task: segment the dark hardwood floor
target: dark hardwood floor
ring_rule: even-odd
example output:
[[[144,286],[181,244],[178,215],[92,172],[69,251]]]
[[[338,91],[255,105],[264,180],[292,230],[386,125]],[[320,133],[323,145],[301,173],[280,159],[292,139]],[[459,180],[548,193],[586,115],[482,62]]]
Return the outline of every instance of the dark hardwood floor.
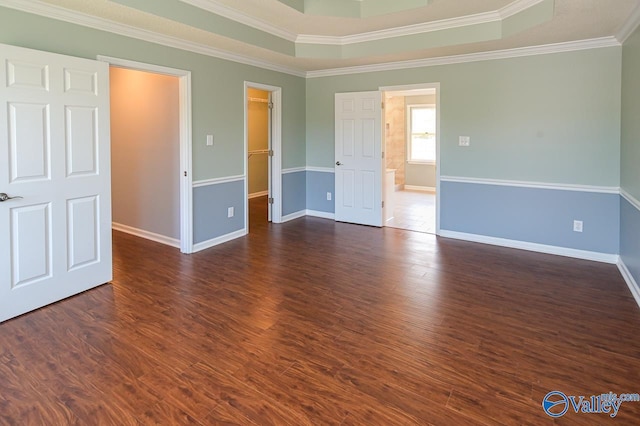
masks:
[[[603,414],[567,414],[555,420],[545,414],[540,403],[547,392],[557,390],[573,396],[640,392],[640,311],[615,266],[451,240],[420,233],[389,228],[380,229],[344,224],[318,218],[303,218],[281,225],[267,224],[263,200],[253,201],[249,236],[188,256],[175,249],[114,231],[114,282],[0,325],[0,424],[17,425],[253,424],[262,425],[451,425],[640,424],[640,402],[623,403],[615,419]]]

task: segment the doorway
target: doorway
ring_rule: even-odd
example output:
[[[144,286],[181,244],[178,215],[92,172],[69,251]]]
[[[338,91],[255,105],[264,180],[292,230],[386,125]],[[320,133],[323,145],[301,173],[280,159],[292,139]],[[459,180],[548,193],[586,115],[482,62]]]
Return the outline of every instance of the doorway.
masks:
[[[385,149],[385,183],[384,187],[386,204],[384,226],[434,234],[438,234],[438,176],[437,167],[439,155],[439,97],[437,85],[426,85],[421,87],[411,86],[400,88],[385,88],[383,92],[384,106],[383,136]]]
[[[191,128],[191,73],[188,71],[105,56],[99,56],[98,60],[109,63],[111,67],[126,70],[130,70],[162,76],[177,78],[178,91],[177,98],[172,101],[178,110],[177,118],[178,154],[179,161],[171,179],[176,182],[178,203],[178,222],[179,230],[177,239],[162,235],[156,232],[138,232],[134,227],[121,229],[145,238],[179,247],[182,253],[193,253],[192,196],[192,151]],[[162,191],[162,187],[156,186],[154,194]],[[155,155],[155,152],[149,151],[150,156]]]
[[[271,139],[271,110],[273,106],[271,99],[271,92],[250,87],[247,90],[247,164],[247,174],[249,206],[249,232],[263,226],[271,221],[271,210],[269,200],[269,189],[271,185],[270,161]]]
[[[264,226],[271,222],[279,224],[282,220],[281,145],[281,88],[257,83],[245,82],[244,97],[245,136],[244,141],[245,165],[245,229],[249,234],[252,228]]]

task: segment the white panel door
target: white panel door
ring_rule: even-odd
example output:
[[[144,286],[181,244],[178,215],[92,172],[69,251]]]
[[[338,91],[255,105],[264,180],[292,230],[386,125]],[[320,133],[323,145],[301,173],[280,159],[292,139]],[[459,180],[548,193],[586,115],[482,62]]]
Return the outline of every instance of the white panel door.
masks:
[[[381,92],[338,93],[335,97],[335,220],[365,225],[382,226],[383,221],[382,208],[382,167],[381,118]]]
[[[105,63],[26,49],[0,44],[0,201],[0,230],[0,322],[110,281],[112,277],[110,168],[109,97],[108,67]]]

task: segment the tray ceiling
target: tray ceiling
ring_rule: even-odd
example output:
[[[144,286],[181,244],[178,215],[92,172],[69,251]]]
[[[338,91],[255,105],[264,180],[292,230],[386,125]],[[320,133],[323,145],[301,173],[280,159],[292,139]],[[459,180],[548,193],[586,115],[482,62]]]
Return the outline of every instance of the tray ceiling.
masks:
[[[571,43],[588,40],[594,45],[613,45],[620,42],[615,38],[635,25],[640,17],[640,0],[393,0],[217,0],[0,0],[1,5],[81,24],[174,46],[300,74],[319,72],[329,69],[340,69],[410,61],[435,60],[439,58]]]

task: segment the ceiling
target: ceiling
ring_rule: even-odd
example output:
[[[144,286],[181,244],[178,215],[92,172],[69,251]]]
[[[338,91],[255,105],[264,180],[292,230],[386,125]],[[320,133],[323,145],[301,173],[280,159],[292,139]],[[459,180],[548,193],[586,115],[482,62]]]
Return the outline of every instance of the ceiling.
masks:
[[[459,60],[489,53],[539,52],[540,46],[570,50],[619,44],[640,22],[640,0],[195,0],[0,0],[1,5],[185,49],[300,75],[312,76],[334,73],[350,69],[383,69],[428,61]]]

